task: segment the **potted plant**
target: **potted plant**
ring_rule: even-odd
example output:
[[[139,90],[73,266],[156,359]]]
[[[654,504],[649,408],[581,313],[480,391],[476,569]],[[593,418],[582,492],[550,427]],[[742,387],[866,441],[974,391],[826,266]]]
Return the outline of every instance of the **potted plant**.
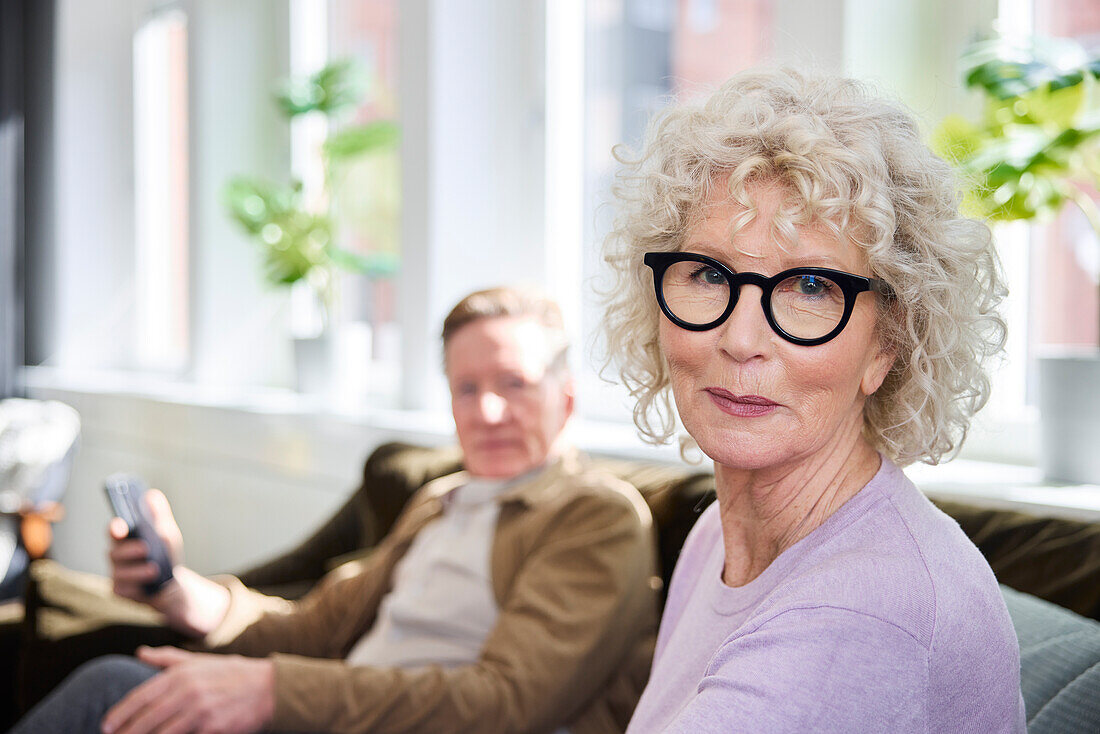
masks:
[[[935,134],[934,147],[960,170],[968,184],[963,206],[971,213],[993,221],[1048,221],[1070,203],[1081,210],[1095,233],[1100,248],[1100,212],[1092,195],[1100,186],[1100,58],[1090,58],[1079,45],[1066,40],[1021,40],[994,39],[973,44],[962,56],[966,87],[980,90],[984,99],[984,117],[977,123],[956,115],[944,120]],[[1040,356],[1040,403],[1043,443],[1040,462],[1048,479],[1100,484],[1100,357],[1100,351],[1095,349]]]
[[[335,211],[338,183],[353,162],[396,149],[400,134],[394,121],[378,120],[362,124],[347,125],[329,133],[319,151],[323,173],[323,190],[307,199],[300,180],[277,184],[242,175],[229,181],[223,192],[223,201],[230,216],[246,231],[261,251],[264,277],[272,285],[292,288],[305,297],[312,318],[305,319],[306,325],[293,329],[298,387],[303,392],[323,392],[330,375],[329,361],[340,271],[380,278],[394,274],[398,266],[398,255],[390,249],[364,255],[338,246]],[[365,95],[363,76],[350,59],[331,63],[309,77],[284,81],[274,99],[288,121],[302,115],[322,115],[328,120],[330,130],[343,113],[356,109]]]

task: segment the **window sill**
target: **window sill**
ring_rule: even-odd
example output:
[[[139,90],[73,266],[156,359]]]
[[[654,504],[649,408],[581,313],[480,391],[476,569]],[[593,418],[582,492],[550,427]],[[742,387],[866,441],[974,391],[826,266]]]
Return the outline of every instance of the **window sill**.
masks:
[[[905,469],[907,475],[931,497],[979,504],[991,507],[1070,517],[1100,522],[1100,486],[1094,485],[1058,483],[1043,479],[1039,467],[960,459],[956,460],[939,466],[913,465]]]
[[[120,371],[72,371],[40,366],[22,368],[22,380],[30,397],[36,397],[57,391],[143,399],[181,406],[237,411],[257,414],[311,417],[328,416],[338,419],[389,429],[438,434],[441,438],[453,434],[453,423],[449,416],[427,411],[414,411],[385,408],[360,409],[354,406],[335,404],[322,396],[302,394],[293,390],[252,386],[231,386],[205,385],[178,380],[156,374]]]

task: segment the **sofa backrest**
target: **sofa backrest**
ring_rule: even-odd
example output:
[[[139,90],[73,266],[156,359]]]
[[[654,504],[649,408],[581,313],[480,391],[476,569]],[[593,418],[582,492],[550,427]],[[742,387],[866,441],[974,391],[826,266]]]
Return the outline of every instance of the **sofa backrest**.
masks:
[[[286,596],[298,596],[347,555],[360,553],[382,539],[411,495],[429,480],[461,469],[461,455],[456,446],[430,448],[402,443],[389,443],[378,447],[365,462],[362,484],[336,515],[301,545],[282,556],[240,575],[246,584]],[[936,503],[957,521],[986,557],[1001,583],[1053,602],[1085,616],[1100,620],[1100,524],[1028,515],[952,502]],[[629,460],[597,458],[594,465],[636,486],[651,508],[658,536],[659,566],[666,590],[680,550],[699,513],[715,499],[713,474],[709,468],[680,466]]]

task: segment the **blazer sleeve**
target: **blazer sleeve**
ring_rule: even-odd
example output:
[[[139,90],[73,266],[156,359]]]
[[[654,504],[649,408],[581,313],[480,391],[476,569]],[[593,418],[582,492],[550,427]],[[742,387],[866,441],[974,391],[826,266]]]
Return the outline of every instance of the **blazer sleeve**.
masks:
[[[419,529],[434,517],[438,505],[427,495],[421,495],[398,520],[393,530],[380,544],[360,558],[346,562],[331,571],[301,600],[292,602],[262,594],[246,587],[235,577],[215,578],[230,590],[230,605],[220,625],[199,642],[197,646],[218,652],[233,653],[256,657],[282,653],[322,658],[342,658],[358,638],[370,627],[389,584],[393,565]]]
[[[231,576],[215,577],[230,593],[230,603],[222,622],[194,646],[216,652],[260,657],[280,652],[323,658],[342,657],[345,640],[360,627],[368,627],[383,593],[384,575],[375,571],[373,558],[344,564],[326,575],[319,584],[300,601],[292,602],[276,597],[267,596],[244,586],[239,579]]]

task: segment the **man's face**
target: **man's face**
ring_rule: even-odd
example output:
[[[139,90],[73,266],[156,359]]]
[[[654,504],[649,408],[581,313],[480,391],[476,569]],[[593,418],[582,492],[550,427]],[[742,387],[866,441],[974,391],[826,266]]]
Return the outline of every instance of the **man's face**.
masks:
[[[474,476],[490,478],[512,478],[540,465],[557,449],[561,433],[573,409],[574,394],[572,382],[566,375],[547,371],[552,356],[545,328],[531,318],[494,317],[478,319],[462,327],[451,336],[445,350],[446,371],[452,397],[452,408],[459,442],[463,451],[467,470]]]

